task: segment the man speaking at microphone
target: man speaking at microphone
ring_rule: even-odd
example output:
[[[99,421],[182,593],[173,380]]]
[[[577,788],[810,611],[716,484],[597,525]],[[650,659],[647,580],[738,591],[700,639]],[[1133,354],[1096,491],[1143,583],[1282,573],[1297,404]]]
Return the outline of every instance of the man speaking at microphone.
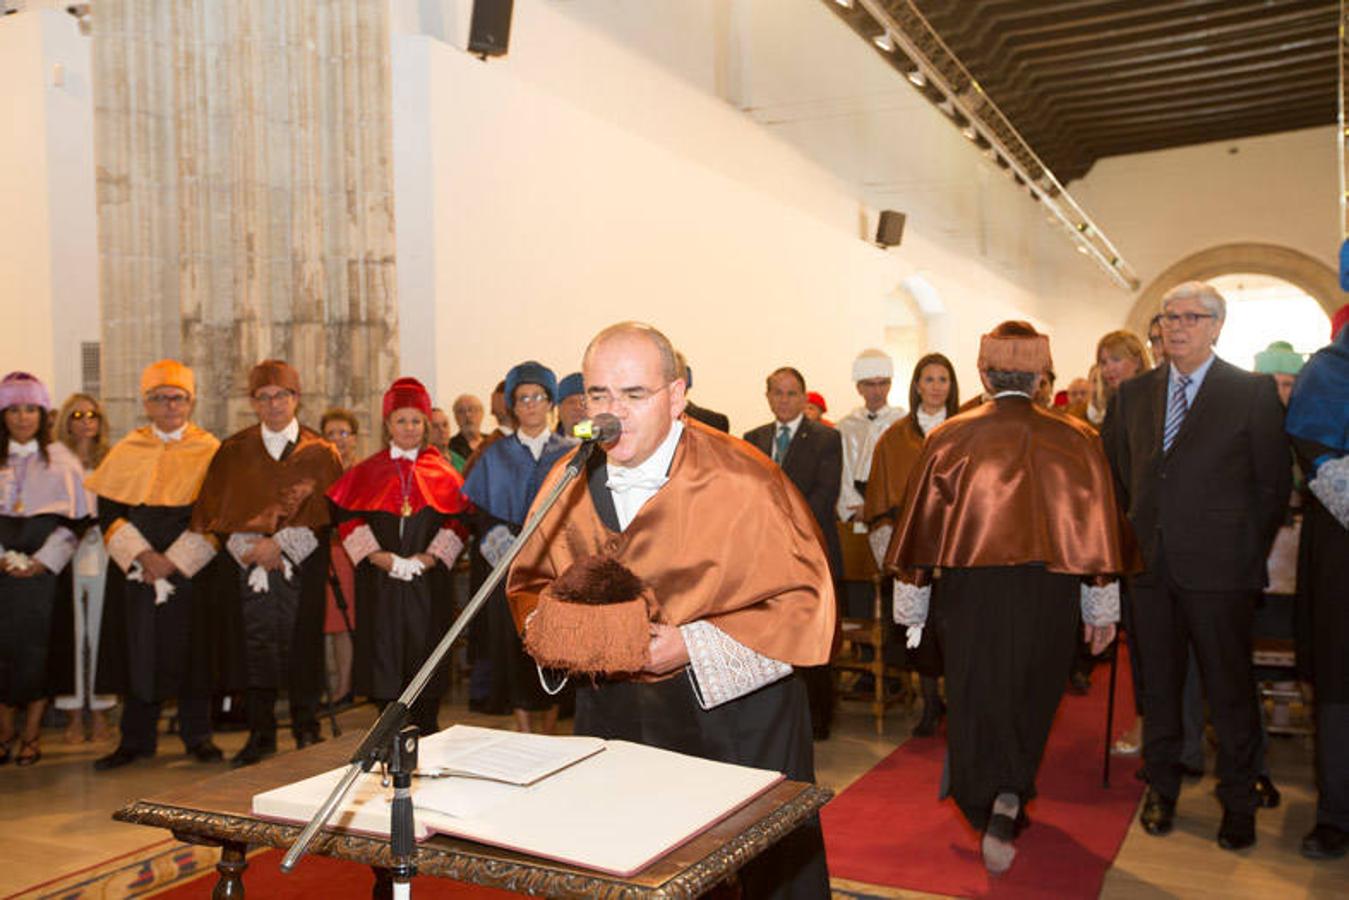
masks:
[[[581,477],[568,487],[518,555],[508,579],[508,594],[517,625],[531,645],[530,626],[543,627],[542,607],[565,586],[569,592],[605,565],[636,577],[652,612],[641,665],[577,680],[575,733],[637,742],[705,758],[783,772],[790,780],[814,781],[811,729],[805,689],[791,667],[826,663],[834,631],[834,591],[818,528],[806,502],[777,466],[738,440],[684,418],[685,390],[669,340],[652,326],[629,322],[606,327],[589,343],[582,365],[589,413],[612,414],[623,426],[618,439],[590,457]],[[746,897],[828,897],[828,875],[818,821],[813,819],[741,870]],[[558,465],[537,495],[546,496],[566,467]]]

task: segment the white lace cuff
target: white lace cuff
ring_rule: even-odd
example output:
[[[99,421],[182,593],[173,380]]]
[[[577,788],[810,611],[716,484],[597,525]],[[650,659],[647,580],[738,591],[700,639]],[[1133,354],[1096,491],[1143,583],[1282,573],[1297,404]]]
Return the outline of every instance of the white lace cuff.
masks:
[[[1349,456],[1342,456],[1321,464],[1315,477],[1307,484],[1312,492],[1343,527],[1349,530]]]
[[[462,550],[463,546],[463,541],[453,529],[447,527],[439,530],[435,537],[427,547],[426,552],[442,562],[447,569],[451,568]]]
[[[74,554],[78,546],[78,540],[75,535],[70,529],[63,527],[57,527],[47,538],[41,547],[32,555],[33,559],[41,563],[49,572],[58,573],[64,569]]]
[[[196,532],[188,530],[183,532],[167,549],[164,554],[186,578],[192,578],[215,556],[217,549],[210,539]]]
[[[318,546],[318,539],[311,528],[296,526],[292,526],[277,531],[272,537],[286,557],[292,562],[297,565],[303,562]]]
[[[890,524],[883,524],[873,528],[868,535],[868,540],[879,570],[884,571],[884,560],[895,528]]]
[[[492,566],[496,566],[506,554],[515,538],[506,525],[497,525],[488,531],[480,541],[479,548],[482,555]]]
[[[1120,582],[1116,580],[1110,584],[1100,587],[1085,584],[1081,585],[1080,596],[1081,612],[1084,623],[1093,626],[1105,626],[1118,622],[1120,618]]]
[[[381,549],[370,527],[366,524],[361,524],[347,535],[341,542],[354,567],[358,565],[371,554]]]
[[[932,585],[918,586],[896,578],[894,582],[893,599],[893,616],[896,624],[908,626],[923,626],[927,621]]]
[[[120,520],[121,525],[111,530],[105,541],[109,557],[125,572],[129,570],[138,555],[144,551],[153,549],[136,527],[125,520]]]
[[[243,557],[250,552],[261,536],[255,533],[236,532],[230,534],[226,542],[226,549],[241,568],[247,568],[249,564],[244,561]]]
[[[711,709],[789,676],[792,671],[791,665],[764,656],[736,641],[717,627],[705,621],[697,621],[679,627],[690,657],[689,674],[697,700],[703,709]]]

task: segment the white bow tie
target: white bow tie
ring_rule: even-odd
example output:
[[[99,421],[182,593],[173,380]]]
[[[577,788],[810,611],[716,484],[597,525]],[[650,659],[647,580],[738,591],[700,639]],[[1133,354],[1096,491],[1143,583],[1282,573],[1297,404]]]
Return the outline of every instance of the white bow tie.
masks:
[[[16,456],[26,456],[34,454],[38,452],[38,441],[33,439],[23,443],[19,443],[10,438],[8,449],[8,454]]]
[[[418,456],[420,448],[403,449],[391,444],[390,449],[391,458],[395,460],[400,459],[406,459],[410,461],[415,462]]]
[[[631,469],[619,467],[610,467],[608,471],[608,479],[606,485],[612,492],[620,494],[630,490],[644,490],[654,492],[667,483],[668,477],[661,475],[652,475],[645,473],[638,469]]]

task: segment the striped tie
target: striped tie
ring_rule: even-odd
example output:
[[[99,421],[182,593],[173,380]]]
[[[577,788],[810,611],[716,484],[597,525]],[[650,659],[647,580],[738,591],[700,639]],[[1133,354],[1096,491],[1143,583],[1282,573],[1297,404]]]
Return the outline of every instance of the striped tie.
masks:
[[[1180,374],[1177,378],[1175,390],[1171,397],[1168,407],[1165,423],[1163,438],[1163,446],[1164,452],[1169,451],[1188,411],[1187,389],[1192,380],[1189,376]]]

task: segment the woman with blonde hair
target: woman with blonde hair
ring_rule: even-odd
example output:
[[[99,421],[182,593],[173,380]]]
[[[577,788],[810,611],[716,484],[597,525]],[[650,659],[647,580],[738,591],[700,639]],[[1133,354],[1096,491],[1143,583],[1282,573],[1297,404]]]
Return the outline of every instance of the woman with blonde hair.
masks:
[[[116,705],[116,696],[93,694],[95,680],[108,558],[100,529],[95,524],[84,532],[69,570],[73,579],[72,603],[63,603],[54,610],[54,640],[50,651],[49,664],[56,708],[67,714],[66,743],[82,743],[87,738],[84,714],[87,699],[91,722],[91,737],[94,742],[106,741],[112,733],[105,713]],[[107,455],[109,448],[106,418],[97,399],[86,393],[74,393],[65,401],[56,417],[54,438],[64,444],[78,460],[86,477],[92,473]],[[96,517],[96,498],[88,493],[89,512]]]
[[[1116,330],[1106,334],[1098,341],[1095,357],[1098,375],[1093,381],[1092,400],[1087,409],[1088,421],[1098,427],[1102,424],[1109,403],[1121,383],[1151,369],[1152,361],[1146,346],[1138,336],[1128,330]]]

